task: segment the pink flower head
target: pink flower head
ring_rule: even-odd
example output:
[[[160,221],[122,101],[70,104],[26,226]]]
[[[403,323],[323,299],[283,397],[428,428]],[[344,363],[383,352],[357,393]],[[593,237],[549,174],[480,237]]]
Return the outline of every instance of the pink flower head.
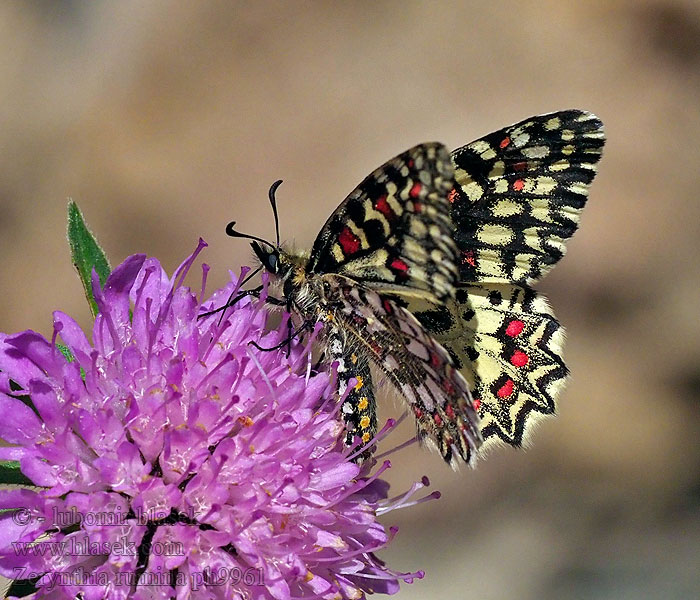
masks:
[[[20,461],[22,471],[39,489],[0,490],[0,574],[16,580],[36,579],[38,598],[245,598],[286,600],[294,598],[357,599],[367,592],[394,593],[399,583],[423,574],[392,572],[373,553],[387,545],[394,533],[379,523],[376,516],[406,502],[407,495],[388,501],[388,484],[378,477],[389,466],[387,462],[371,473],[371,465],[358,466],[343,446],[332,369],[310,370],[310,340],[292,340],[290,348],[262,352],[249,342],[272,348],[288,335],[285,318],[278,328],[267,331],[264,301],[245,298],[226,311],[199,318],[200,314],[223,305],[241,281],[234,281],[203,302],[207,266],[203,267],[202,293],[196,294],[182,282],[204,243],[169,278],[157,260],[134,254],[113,271],[102,290],[96,278],[92,289],[99,309],[90,340],[70,316],[56,311],[52,342],[32,331],[0,336],[0,437],[14,446],[0,449],[0,459]],[[55,343],[58,336],[71,353],[68,360]],[[425,480],[409,490],[408,496],[426,484]]]

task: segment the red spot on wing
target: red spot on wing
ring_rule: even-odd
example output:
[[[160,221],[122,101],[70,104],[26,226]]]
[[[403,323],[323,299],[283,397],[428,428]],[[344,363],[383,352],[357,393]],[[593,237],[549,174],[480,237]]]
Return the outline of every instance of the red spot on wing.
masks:
[[[454,203],[458,198],[458,194],[457,189],[453,188],[448,195],[448,200],[450,203]]]
[[[378,356],[382,356],[384,352],[384,348],[380,345],[373,339],[371,339],[369,343],[370,347],[374,353]]]
[[[390,206],[387,201],[387,196],[385,195],[379,198],[375,203],[375,208],[380,212],[388,219],[393,219],[396,215]]]
[[[440,367],[443,363],[443,361],[440,357],[436,352],[430,352],[430,361],[432,368],[436,368]]]
[[[476,267],[476,262],[474,252],[473,250],[467,250],[462,252],[462,264],[467,264],[472,267]]]
[[[479,398],[475,398],[474,400],[473,398],[473,406],[475,410],[479,410],[481,405],[481,401]]]
[[[386,313],[390,315],[393,314],[393,308],[390,301],[388,299],[384,298],[383,300],[382,298],[382,303],[383,307],[386,312]]]
[[[524,327],[524,323],[519,320],[512,320],[508,325],[505,331],[506,335],[511,337],[515,337],[519,335],[523,331]]]
[[[511,141],[509,137],[505,137],[500,143],[500,148],[502,149],[506,147],[510,144],[510,140]]]
[[[513,393],[514,385],[513,381],[509,378],[504,385],[497,391],[497,396],[500,398],[507,398]]]
[[[408,265],[402,259],[398,258],[394,258],[389,265],[392,269],[405,273],[408,271]]]
[[[347,225],[341,232],[338,239],[344,254],[349,256],[358,252],[361,246],[360,239],[352,232]]]
[[[529,356],[520,350],[516,350],[511,357],[510,361],[514,366],[518,367],[522,367],[526,365],[529,361]]]
[[[416,418],[420,418],[423,416],[423,412],[422,411],[419,407],[415,406],[414,405],[413,410],[416,417]]]
[[[445,412],[448,417],[448,418],[453,419],[455,418],[455,414],[452,405],[448,404],[445,408]]]
[[[409,168],[413,168],[414,166],[414,161],[413,159],[409,159],[407,163],[407,165]]]
[[[418,197],[423,187],[421,183],[419,182],[415,182],[411,188],[409,192],[409,197],[414,198]]]
[[[435,423],[438,427],[442,425],[443,422],[440,416],[436,411],[433,415],[432,415],[435,422]]]
[[[451,381],[446,379],[447,380],[444,380],[443,386],[448,395],[454,397],[456,393],[456,389]]]
[[[416,214],[420,213],[422,210],[422,203],[418,201],[414,201],[413,204],[413,212]]]
[[[513,182],[513,189],[518,192],[522,191],[525,185],[523,179],[519,179]]]

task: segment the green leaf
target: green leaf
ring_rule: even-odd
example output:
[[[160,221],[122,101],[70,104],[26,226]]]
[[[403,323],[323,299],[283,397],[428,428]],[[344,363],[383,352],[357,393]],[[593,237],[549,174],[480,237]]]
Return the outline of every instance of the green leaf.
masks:
[[[66,346],[59,343],[55,343],[57,348],[66,359],[68,363],[75,361],[75,358],[72,353],[70,349]],[[81,378],[85,381],[85,371],[83,367],[80,367]]]
[[[108,261],[104,252],[97,242],[95,237],[86,226],[82,213],[75,202],[71,200],[68,206],[68,241],[70,246],[73,263],[77,270],[94,317],[98,310],[92,291],[92,269],[96,270],[101,286],[104,284],[111,270]]]
[[[62,344],[58,343],[56,343],[56,348],[58,349],[68,362],[72,362],[76,359],[75,358],[72,354],[71,350],[66,346]]]
[[[10,484],[35,487],[35,484],[21,472],[19,461],[0,461],[0,485]]]

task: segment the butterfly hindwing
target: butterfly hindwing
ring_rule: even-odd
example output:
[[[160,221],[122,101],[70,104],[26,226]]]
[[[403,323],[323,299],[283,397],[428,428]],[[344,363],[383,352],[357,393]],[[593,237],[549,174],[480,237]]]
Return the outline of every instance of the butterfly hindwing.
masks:
[[[481,442],[476,411],[474,410],[467,382],[455,367],[449,353],[429,335],[413,315],[393,301],[368,288],[339,276],[325,275],[324,280],[327,285],[327,305],[331,315],[331,326],[345,334],[345,347],[370,357],[404,397],[416,418],[419,437],[427,441],[434,441],[446,461],[455,464],[458,456],[468,463]]]
[[[454,185],[453,168],[448,150],[442,144],[428,143],[414,147],[391,160],[368,176],[344,201],[329,218],[316,239],[306,268],[308,273],[336,273],[348,277],[380,292],[392,290],[406,294],[427,297],[440,302],[454,295],[454,283],[458,274],[456,266],[457,252],[447,196]]]
[[[534,117],[490,134],[452,152],[457,186],[450,196],[455,227],[455,239],[460,251],[460,281],[532,283],[546,273],[565,253],[565,242],[577,228],[581,211],[587,199],[589,185],[594,178],[604,142],[603,124],[592,114],[576,110],[568,110]]]
[[[458,287],[456,300],[443,307],[435,306],[415,312],[416,317],[451,354],[457,367],[467,380],[481,418],[481,426],[486,448],[491,443],[501,441],[517,447],[523,443],[524,435],[540,417],[554,413],[556,396],[564,384],[568,371],[562,360],[563,331],[545,300],[531,289],[512,284],[468,284]]]

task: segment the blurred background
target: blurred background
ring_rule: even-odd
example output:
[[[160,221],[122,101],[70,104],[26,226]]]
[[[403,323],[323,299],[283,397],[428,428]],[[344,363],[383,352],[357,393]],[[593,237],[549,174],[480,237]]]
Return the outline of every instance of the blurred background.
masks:
[[[234,218],[244,231],[272,237],[274,228],[265,194],[275,178],[286,180],[278,194],[283,237],[307,249],[327,216],[364,176],[392,156],[416,143],[437,139],[452,148],[532,114],[579,107],[595,112],[606,124],[608,143],[580,230],[569,245],[569,254],[541,285],[568,331],[567,361],[574,375],[560,402],[560,415],[539,427],[530,450],[496,450],[474,470],[453,473],[434,455],[413,447],[396,456],[390,478],[398,488],[426,473],[444,498],[386,516],[402,530],[383,558],[401,570],[426,569],[426,578],[402,589],[399,598],[529,599],[686,599],[700,597],[700,465],[698,397],[700,393],[700,201],[700,2],[687,0],[615,0],[580,2],[201,2],[96,2],[31,0],[0,2],[0,329],[9,333],[32,327],[50,336],[52,309],[63,309],[89,325],[89,311],[71,264],[65,237],[66,199],[75,199],[115,265],[136,251],[158,256],[170,271],[204,238],[211,244],[205,255],[215,286],[252,259],[246,242],[225,237],[225,224]],[[386,401],[382,416],[396,410]]]

